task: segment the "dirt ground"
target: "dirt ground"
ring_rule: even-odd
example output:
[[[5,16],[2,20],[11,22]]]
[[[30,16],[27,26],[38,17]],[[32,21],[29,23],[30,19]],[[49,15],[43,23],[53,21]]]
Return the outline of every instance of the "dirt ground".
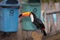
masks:
[[[0,35],[0,40],[22,40],[23,39],[22,36],[18,36],[18,34],[17,33],[13,33],[9,37],[7,36],[6,37],[3,37]],[[60,40],[60,33],[51,36],[44,37],[44,39],[42,39],[42,40]],[[34,40],[39,40],[40,39],[41,40],[40,38],[42,37],[38,38],[39,36],[36,34],[36,36]],[[41,35],[40,35],[41,36]],[[38,36],[38,37],[37,37]]]
[[[44,40],[60,40],[60,33],[57,33],[57,34],[50,36],[45,37]]]
[[[13,33],[8,37],[8,36],[4,37],[2,37],[0,32],[0,40],[23,40],[23,37],[22,36],[23,34],[22,34],[22,27],[21,27],[21,24],[19,23],[19,28],[18,28],[18,32],[17,33]],[[60,40],[60,33],[56,34],[52,36],[48,36],[43,38],[42,40]],[[38,37],[40,35],[36,34],[35,40],[37,39],[38,40]],[[41,35],[41,34],[40,34]],[[41,38],[41,37],[40,38]]]

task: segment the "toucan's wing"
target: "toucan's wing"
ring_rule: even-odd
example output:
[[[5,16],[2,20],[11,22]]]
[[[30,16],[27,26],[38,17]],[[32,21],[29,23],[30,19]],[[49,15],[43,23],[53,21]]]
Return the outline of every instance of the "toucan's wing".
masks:
[[[43,33],[45,37],[47,35],[45,30],[45,26],[41,20],[37,18],[38,19],[36,19],[40,29]]]
[[[40,19],[36,18],[36,20],[39,24],[43,24],[43,23]]]
[[[37,18],[35,19],[37,24],[38,24],[40,29],[46,28],[45,27],[43,23],[40,19]]]

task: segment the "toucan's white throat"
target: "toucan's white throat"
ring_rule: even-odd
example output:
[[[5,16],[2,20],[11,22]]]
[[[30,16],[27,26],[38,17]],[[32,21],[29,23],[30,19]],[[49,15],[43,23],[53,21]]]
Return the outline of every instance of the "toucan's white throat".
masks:
[[[30,16],[32,22],[34,22],[34,17],[32,13]]]

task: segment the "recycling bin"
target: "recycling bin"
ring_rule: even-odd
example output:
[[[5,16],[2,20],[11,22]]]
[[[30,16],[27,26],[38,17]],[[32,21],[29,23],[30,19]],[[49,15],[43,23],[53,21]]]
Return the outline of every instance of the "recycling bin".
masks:
[[[40,3],[24,3],[26,4],[22,4],[22,12],[34,12],[38,19],[39,18],[40,20],[41,11],[41,7]],[[24,17],[22,20],[22,26],[23,30],[27,30],[30,31],[28,30],[34,31],[32,30],[37,30],[36,26],[32,23],[30,17]]]
[[[0,31],[5,32],[17,32],[18,30],[18,21],[19,9],[19,5],[18,0],[3,0],[0,4]],[[17,2],[16,3],[16,1],[17,1]]]
[[[3,14],[4,18],[3,21],[4,21],[3,25],[5,26],[2,27],[2,31],[9,32],[16,32],[18,29],[18,9],[14,8],[2,8],[3,10],[4,16]]]

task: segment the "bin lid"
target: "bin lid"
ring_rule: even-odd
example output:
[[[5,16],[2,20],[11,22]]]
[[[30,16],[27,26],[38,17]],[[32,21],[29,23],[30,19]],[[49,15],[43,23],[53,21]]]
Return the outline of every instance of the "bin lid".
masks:
[[[16,1],[19,3],[16,3],[14,1],[16,0],[9,1],[11,0],[5,0],[1,2],[0,1],[0,6],[20,6],[20,1]],[[14,2],[14,3],[12,3],[10,2]]]
[[[18,8],[19,10],[20,6],[18,5],[0,5],[0,7],[5,8]]]
[[[20,4],[0,4],[0,7],[7,8],[20,8]]]
[[[20,4],[0,4],[0,6],[20,6]]]
[[[21,5],[33,5],[34,7],[34,5],[38,6],[42,4],[40,3],[21,3]]]

